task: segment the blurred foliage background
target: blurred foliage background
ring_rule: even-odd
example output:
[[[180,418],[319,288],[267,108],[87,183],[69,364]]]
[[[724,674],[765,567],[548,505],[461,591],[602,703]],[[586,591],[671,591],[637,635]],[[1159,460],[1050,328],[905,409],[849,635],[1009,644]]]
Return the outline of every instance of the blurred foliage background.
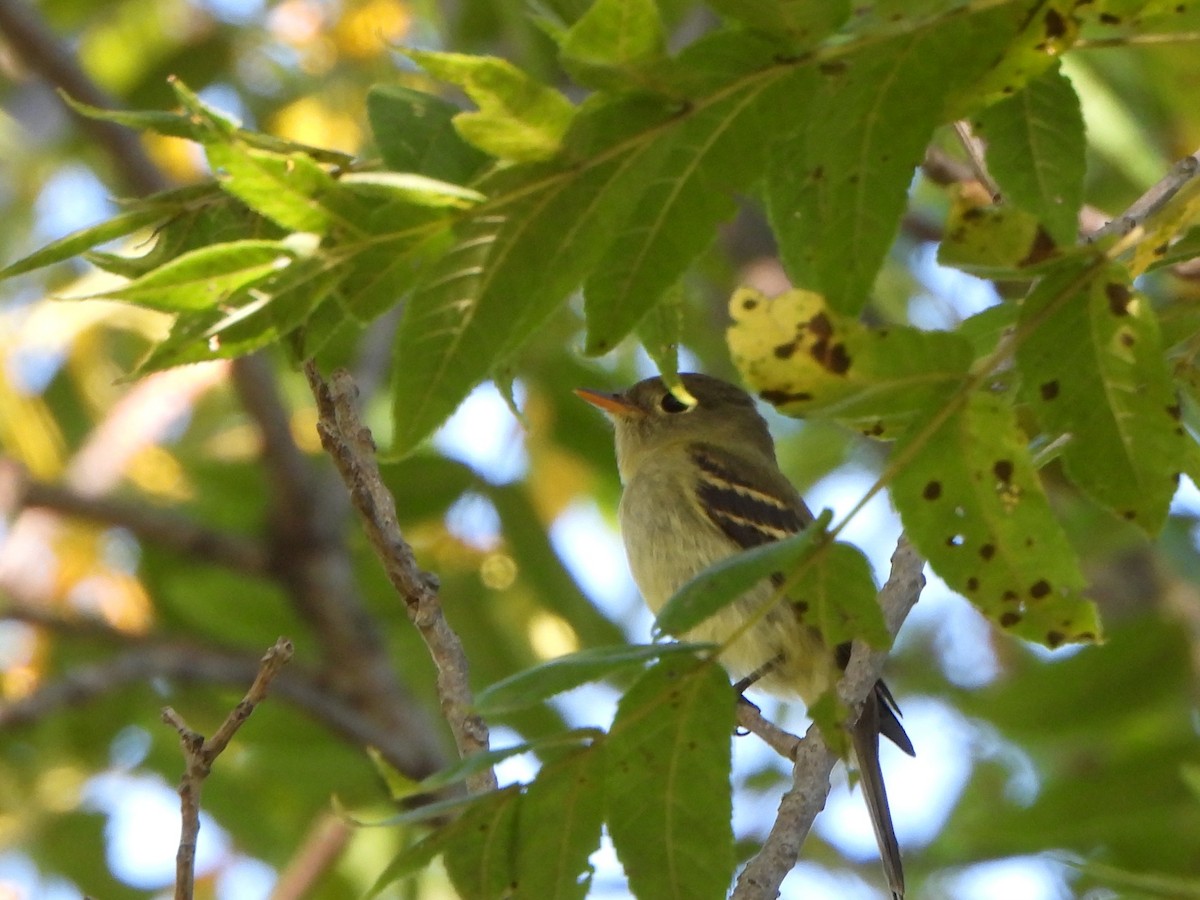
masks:
[[[168,702],[204,734],[216,726],[250,680],[257,657],[282,633],[297,641],[298,661],[223,757],[205,789],[204,891],[210,896],[353,896],[368,887],[407,832],[349,827],[330,803],[365,819],[388,815],[388,794],[363,742],[416,778],[446,763],[450,745],[437,720],[432,667],[354,524],[316,441],[309,392],[281,352],[121,380],[165,326],[161,315],[116,304],[54,302],[50,296],[95,291],[95,274],[79,263],[5,283],[0,304],[0,895],[125,897],[152,896],[170,882],[178,821],[169,793],[182,767],[175,734],[157,719]],[[1156,543],[1088,503],[1049,467],[1049,490],[1085,560],[1110,639],[1103,647],[1047,653],[995,635],[965,603],[934,583],[902,636],[887,676],[909,717],[919,760],[895,766],[897,819],[917,897],[1200,896],[1200,756],[1194,691],[1200,658],[1200,496],[1186,479],[1165,534]],[[60,52],[124,108],[173,106],[172,74],[251,128],[369,158],[364,97],[376,82],[437,89],[391,51],[393,44],[501,55],[551,83],[562,82],[553,46],[520,0],[429,2],[326,0],[0,0],[0,245],[5,263],[116,210],[113,198],[145,192],[160,176],[133,169],[67,111],[31,58]],[[612,531],[617,485],[606,424],[570,394],[572,386],[621,386],[653,370],[632,341],[597,361],[580,359],[581,310],[572,304],[531,342],[514,374],[523,419],[511,417],[496,391],[481,388],[426,452],[386,468],[406,533],[424,566],[439,575],[448,617],[464,638],[478,687],[561,653],[647,634]],[[1200,15],[1187,11],[1172,22],[1172,40],[1077,49],[1064,67],[1082,97],[1089,136],[1087,204],[1114,216],[1200,143]],[[931,260],[948,197],[928,166],[870,306],[876,319],[948,328],[992,301],[994,287],[937,268]],[[774,293],[786,286],[765,226],[749,205],[689,275],[683,294],[686,366],[733,378],[723,338],[727,295],[740,282]],[[775,420],[784,470],[823,504],[850,508],[883,465],[880,447],[830,426]],[[846,898],[878,877],[861,820],[843,830],[838,800],[788,889]],[[386,375],[389,315],[364,330],[346,326],[324,351],[323,363],[355,366],[376,431],[387,432],[386,403],[370,401]],[[738,833],[749,848],[769,822],[785,773],[779,760],[738,746]],[[597,689],[499,723],[498,743],[610,718],[613,695]],[[200,150],[178,139],[145,136],[142,149],[168,184],[205,178]],[[1194,323],[1200,269],[1148,277],[1143,289],[1174,310],[1180,334]],[[870,509],[859,537],[874,560],[885,560],[900,527],[883,502]],[[711,22],[710,9],[671,0],[660,5],[679,44]],[[312,591],[341,590],[342,618],[321,619]],[[597,896],[622,896],[622,880],[610,864],[596,880]],[[435,870],[410,888],[416,897],[448,890]],[[587,7],[583,0],[544,0],[568,21]],[[54,43],[31,44],[19,29],[33,21]],[[365,658],[345,655],[365,633]]]

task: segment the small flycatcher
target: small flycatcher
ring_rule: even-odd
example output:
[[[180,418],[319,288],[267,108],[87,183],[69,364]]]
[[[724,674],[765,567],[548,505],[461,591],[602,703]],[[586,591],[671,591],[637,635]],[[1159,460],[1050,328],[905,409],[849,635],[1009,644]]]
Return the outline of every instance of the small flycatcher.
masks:
[[[618,517],[633,576],[649,607],[657,613],[678,589],[701,571],[743,549],[782,539],[803,529],[814,518],[801,497],[778,467],[771,434],[749,395],[732,384],[701,374],[684,374],[682,383],[697,402],[690,406],[672,394],[659,377],[643,380],[619,395],[579,389],[576,394],[604,411],[614,424],[617,463],[623,487]],[[753,616],[758,620],[722,654],[721,661],[735,678],[749,678],[770,693],[811,703],[836,682],[849,657],[849,645],[827,648],[816,630],[802,622],[799,607],[784,601],[762,614],[775,588],[766,580],[689,633],[690,640],[721,643]],[[904,888],[902,867],[879,762],[879,734],[886,736],[911,756],[914,752],[888,688],[879,681],[852,730],[852,741],[889,888],[895,900],[903,900]]]

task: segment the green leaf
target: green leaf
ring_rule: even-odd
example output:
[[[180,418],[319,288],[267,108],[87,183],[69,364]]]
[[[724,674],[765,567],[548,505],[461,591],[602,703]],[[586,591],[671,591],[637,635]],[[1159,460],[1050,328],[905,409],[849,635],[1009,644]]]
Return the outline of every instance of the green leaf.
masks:
[[[483,194],[459,185],[412,173],[390,172],[364,172],[345,175],[337,182],[365,192],[377,193],[387,196],[399,198],[419,206],[466,208],[487,200]]]
[[[377,85],[367,93],[367,109],[372,131],[386,165],[392,171],[416,173],[454,184],[467,184],[487,162],[487,156],[461,139],[451,121],[461,110],[452,104],[435,96],[398,85]]]
[[[268,345],[279,337],[267,308],[270,297],[260,297],[231,310],[209,309],[181,314],[174,322],[167,338],[152,348],[150,352],[138,365],[131,378],[191,363],[242,356]]]
[[[843,542],[832,542],[818,551],[799,579],[788,579],[787,597],[802,611],[800,619],[818,628],[826,645],[832,647],[860,637],[873,647],[881,649],[891,645],[891,637],[878,602],[877,591],[869,561],[858,548]]]
[[[139,364],[132,377],[139,377],[151,372],[196,362],[240,357],[273,343],[304,322],[336,286],[340,273],[329,270],[327,260],[317,257],[306,257],[296,260],[288,267],[255,285],[253,292],[235,292],[220,307],[182,313],[178,316],[167,338],[154,347]]]
[[[1061,260],[1065,253],[1080,251],[1057,246],[1034,214],[1016,205],[983,203],[977,192],[961,185],[954,185],[950,191],[951,201],[943,236],[938,248],[938,262],[984,278],[1003,279],[1027,279]]]
[[[715,663],[683,658],[664,660],[647,671],[621,699],[605,748],[607,757],[605,790],[606,818],[615,849],[628,877],[632,893],[637,897],[691,900],[725,897],[734,871],[730,769],[735,697],[724,671]]]
[[[479,692],[475,699],[475,710],[485,717],[531,706],[584,684],[610,677],[640,666],[649,661],[672,655],[694,653],[699,645],[670,643],[650,645],[627,645],[593,648],[562,656],[513,675]]]
[[[1083,199],[1086,139],[1079,99],[1070,82],[1056,67],[1033,79],[1017,94],[990,107],[979,116],[977,122],[981,135],[986,138],[988,170],[998,183],[1006,199],[1036,216],[1055,243],[1070,246],[1078,237],[1078,215]]]
[[[851,736],[847,728],[851,711],[839,698],[835,685],[824,690],[811,704],[806,704],[806,714],[820,730],[824,741],[831,751],[844,760],[848,758],[851,751]]]
[[[450,826],[437,830],[400,851],[388,864],[365,895],[365,900],[373,900],[381,895],[387,888],[425,868],[436,858],[439,857],[456,834]]]
[[[898,440],[892,455],[898,469],[890,491],[910,539],[950,587],[966,596],[986,617],[1016,635],[1051,646],[1097,639],[1099,626],[1094,606],[1079,595],[1084,582],[1074,553],[1053,514],[1029,456],[1026,439],[1017,426],[1013,410],[1003,395],[976,391],[949,408],[938,408],[929,416],[918,421]]]
[[[705,248],[713,241],[718,223],[731,218],[736,210],[731,194],[757,179],[766,163],[763,117],[773,113],[779,103],[803,104],[810,72],[769,66],[770,59],[759,60],[752,54],[762,46],[749,36],[743,36],[742,46],[713,46],[711,55],[744,53],[762,70],[748,74],[736,86],[699,106],[680,125],[659,139],[667,153],[660,171],[640,200],[629,222],[612,243],[585,285],[587,332],[585,354],[605,354],[627,335]],[[695,64],[706,61],[697,50]],[[681,58],[680,67],[691,64]]]
[[[193,139],[201,143],[206,143],[213,139],[224,142],[239,129],[238,123],[231,117],[205,102],[178,77],[170,76],[168,82],[191,122],[197,127]]]
[[[98,267],[130,279],[138,278],[176,259],[189,251],[249,238],[279,238],[283,233],[279,228],[246,208],[242,202],[224,193],[216,183],[207,182],[200,186],[203,190],[181,196],[175,202],[165,194],[155,196],[163,199],[164,217],[154,230],[149,250],[136,256],[111,254],[93,251],[84,255],[87,260]],[[136,252],[145,247],[128,248]]]
[[[970,345],[958,335],[895,325],[873,329],[829,307],[818,293],[795,289],[770,299],[756,290],[740,287],[729,300],[732,323],[726,335],[732,358],[746,383],[757,395],[788,415],[828,417],[871,437],[891,436],[911,422],[914,415],[946,399],[964,381],[972,358]]]
[[[121,237],[160,221],[169,214],[164,210],[157,208],[133,209],[95,225],[71,233],[55,241],[0,270],[0,279],[5,279],[73,258],[92,247]]]
[[[118,289],[98,295],[105,298],[125,301],[149,308],[170,312],[203,310],[213,308],[236,290],[281,270],[294,260],[294,245],[281,241],[241,240],[193,250],[180,256]]]
[[[777,573],[788,574],[809,559],[820,550],[826,538],[826,529],[832,518],[832,511],[824,510],[814,523],[795,535],[782,540],[745,550],[714,564],[690,580],[673,595],[659,612],[655,622],[655,630],[669,634],[683,635],[766,579]]]
[[[588,858],[599,847],[604,806],[604,757],[598,748],[588,748],[546,765],[526,790],[520,807],[517,870],[520,874],[520,896],[538,900],[577,900],[587,895],[592,871]]]
[[[568,169],[550,165],[515,166],[491,175],[478,187],[496,199],[475,208],[458,230],[456,244],[430,266],[408,304],[397,336],[393,388],[395,424],[394,450],[399,456],[411,450],[452,412],[469,391],[529,339],[596,262],[611,237],[620,227],[644,184],[654,177],[658,148],[651,142],[621,154],[596,155],[590,163]],[[596,140],[615,140],[617,127],[636,129],[664,115],[660,104],[632,98],[598,112],[609,124],[598,129]]]
[[[519,884],[516,853],[518,816],[523,797],[518,788],[507,788],[488,795],[484,801],[469,806],[454,825],[454,838],[445,848],[443,859],[450,878],[460,897],[475,898],[496,898],[510,896]]]
[[[722,14],[765,32],[788,38],[793,47],[812,46],[834,32],[849,18],[852,8],[851,0],[749,0],[708,0],[708,4]]]
[[[437,856],[445,854],[448,871],[453,854],[454,866],[450,876],[464,897],[502,897],[514,878],[512,854],[517,806],[521,798],[520,787],[513,786],[478,797],[459,797],[443,802],[428,804],[388,821],[390,825],[413,821],[422,814],[444,814],[464,809],[460,816],[397,854],[377,879],[366,895],[369,900],[380,895],[387,887],[427,866]],[[482,886],[481,878],[496,889],[482,892],[468,891],[463,888]]]
[[[666,39],[657,4],[652,0],[596,0],[564,35],[560,43],[560,55],[563,66],[579,84],[593,88],[619,90],[623,88],[652,85],[652,71],[666,60]]]
[[[304,324],[320,305],[337,290],[339,283],[346,273],[334,266],[331,260],[323,255],[297,259],[288,268],[269,279],[267,283],[255,288],[272,296],[267,310],[277,334],[284,335]]]
[[[477,57],[464,54],[406,50],[406,54],[436,78],[460,86],[479,107],[479,112],[462,112],[454,117],[453,124],[465,141],[496,157],[516,161],[536,161],[549,159],[557,154],[575,110],[568,100],[555,90],[540,83],[507,61],[496,57]]]
[[[684,288],[681,283],[677,283],[666,291],[658,303],[653,306],[637,326],[637,336],[647,354],[655,364],[668,387],[679,396],[679,391],[687,393],[678,374],[678,351],[683,325]]]
[[[406,237],[371,240],[353,246],[356,252],[341,264],[345,274],[338,293],[343,308],[357,321],[365,324],[397,305],[413,288],[420,278],[422,265],[446,243],[444,235],[432,234],[423,241],[416,242]]]
[[[1069,436],[1060,454],[1070,478],[1100,503],[1154,535],[1163,526],[1183,463],[1185,438],[1180,409],[1167,369],[1157,319],[1148,298],[1133,290],[1129,274],[1120,264],[1079,263],[1059,269],[1036,286],[1022,306],[1020,325],[1023,337],[1016,350],[1024,395],[1050,437]]]
[[[64,91],[60,90],[59,95],[68,106],[77,113],[91,119],[112,122],[139,131],[151,131],[168,136],[199,141],[200,129],[190,116],[182,113],[157,111],[132,111],[115,110],[92,106],[74,99]]]
[[[250,148],[237,141],[209,142],[206,148],[207,158],[222,188],[268,219],[288,230],[324,234],[336,223],[354,234],[359,228],[353,211],[344,208],[353,198],[343,196],[339,207],[329,201],[340,192],[336,181],[318,164],[306,155],[298,153],[283,155]]]
[[[554,734],[502,748],[473,754],[421,781],[412,792],[432,793],[446,787],[463,781],[476,774],[484,772],[506,759],[547,748],[587,744],[604,735],[599,729],[583,728]]]
[[[963,79],[955,78],[955,88],[947,99],[945,120],[950,121],[971,116],[984,107],[1012,96],[1031,80],[1056,64],[1078,37],[1081,15],[1087,14],[1088,3],[1081,4],[1074,0],[1037,0],[1037,2],[1013,2],[1002,4],[990,13],[993,26],[1006,43],[1003,49],[989,58],[981,56],[982,72],[977,65],[965,71]]]
[[[818,81],[810,85],[806,112],[788,119],[801,125],[772,144],[766,183],[767,208],[786,269],[795,285],[823,293],[834,310],[853,315],[863,307],[904,212],[909,184],[934,128],[944,121],[948,94],[955,85],[972,79],[1000,54],[1020,23],[1011,8],[1003,7],[937,19],[887,38],[862,42],[861,47],[821,62]]]

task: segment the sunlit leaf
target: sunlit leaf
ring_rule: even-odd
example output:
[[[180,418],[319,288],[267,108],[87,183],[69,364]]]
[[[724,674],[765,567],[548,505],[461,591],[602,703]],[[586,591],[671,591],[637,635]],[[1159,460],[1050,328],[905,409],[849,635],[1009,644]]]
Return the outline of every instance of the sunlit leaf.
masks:
[[[293,260],[293,248],[283,241],[243,240],[197,249],[182,255],[122,287],[105,293],[101,296],[168,312],[207,309],[214,307],[235,290],[284,269]]]
[[[563,65],[580,84],[598,88],[618,89],[652,83],[652,70],[666,59],[666,39],[657,4],[652,0],[596,0],[563,36],[559,43]]]
[[[478,57],[465,54],[407,50],[406,54],[435,77],[461,87],[480,109],[476,112],[461,112],[453,118],[454,126],[466,141],[494,156],[517,161],[548,160],[558,152],[574,112],[573,106],[562,94],[534,79],[507,61],[496,57]]]
[[[726,335],[733,360],[750,389],[787,415],[830,417],[871,437],[892,436],[918,413],[947,398],[965,378],[971,358],[969,344],[957,335],[894,325],[873,329],[829,307],[822,296],[809,291],[792,290],[770,299],[753,289],[740,287],[731,298],[729,308],[733,322]]]
[[[131,210],[100,223],[71,233],[0,270],[0,279],[12,277],[72,258],[95,246],[124,236],[163,219],[166,214],[162,209],[148,208]]]

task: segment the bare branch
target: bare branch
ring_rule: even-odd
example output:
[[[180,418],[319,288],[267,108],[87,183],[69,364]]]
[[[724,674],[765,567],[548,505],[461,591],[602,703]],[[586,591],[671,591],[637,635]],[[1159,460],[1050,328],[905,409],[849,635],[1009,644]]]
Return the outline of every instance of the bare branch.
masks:
[[[177,853],[175,895],[176,900],[192,900],[194,892],[194,869],[196,848],[200,824],[200,795],[203,782],[211,772],[212,765],[240,727],[264,698],[271,683],[295,652],[291,640],[280,637],[262,658],[256,676],[246,695],[229,714],[214,736],[207,740],[189,728],[181,716],[170,707],[163,708],[162,719],[179,733],[185,761],[185,770],[179,789],[181,801],[181,836]]]
[[[199,685],[244,684],[254,678],[260,662],[252,654],[200,645],[192,642],[127,635],[93,619],[63,619],[42,611],[17,606],[4,608],[2,618],[26,622],[83,638],[95,638],[128,645],[125,650],[101,662],[75,668],[24,697],[0,703],[0,730],[33,724],[67,708],[84,705],[124,689],[156,679]],[[332,690],[316,672],[294,663],[273,682],[275,695],[353,745],[375,747],[388,764],[417,781],[445,765],[441,744],[432,727],[407,732],[384,727]],[[406,701],[415,710],[416,700]]]
[[[967,155],[974,180],[978,181],[988,192],[994,203],[999,201],[1001,197],[1001,192],[998,186],[988,171],[985,158],[985,145],[974,133],[970,123],[964,120],[957,120],[953,126],[960,143]]]
[[[334,461],[365,526],[366,533],[393,586],[404,600],[407,613],[424,640],[437,669],[437,686],[442,712],[451,729],[460,755],[464,757],[488,750],[488,729],[481,717],[472,712],[467,659],[460,640],[445,619],[438,596],[436,578],[418,567],[412,549],[401,535],[393,498],[380,476],[372,434],[360,420],[356,409],[357,391],[351,376],[343,371],[335,372],[329,385],[322,378],[314,363],[308,362],[305,370],[318,405],[318,428],[323,445]],[[490,769],[468,779],[468,788],[473,794],[496,788],[495,775]]]
[[[738,723],[740,727],[757,736],[783,757],[794,761],[801,742],[799,737],[781,728],[762,716],[760,708],[741,697],[736,710]]]
[[[1125,236],[1145,223],[1147,219],[1164,208],[1179,192],[1190,185],[1195,190],[1194,182],[1200,175],[1200,150],[1176,162],[1166,176],[1152,186],[1120,216],[1088,235],[1088,241],[1093,242],[1109,236]]]
[[[315,885],[337,860],[344,849],[352,832],[353,826],[344,819],[326,810],[319,815],[289,862],[280,870],[278,879],[271,893],[271,900],[300,900],[311,895]]]
[[[737,900],[754,900],[777,897],[782,880],[794,866],[800,849],[816,816],[824,806],[830,787],[829,778],[837,759],[814,723],[797,747],[793,772],[793,785],[781,800],[776,819],[760,851],[748,863],[738,880],[732,896]],[[923,560],[902,536],[893,555],[890,577],[878,597],[889,629],[894,636],[916,602],[924,585]],[[838,695],[842,702],[857,713],[880,677],[888,654],[886,650],[873,650],[863,642],[855,640],[849,665],[838,686]]]
[[[13,501],[3,506],[47,509],[108,525],[124,528],[145,542],[162,546],[190,558],[213,563],[252,575],[265,575],[269,566],[265,549],[253,537],[228,534],[207,528],[180,514],[155,508],[146,504],[84,494],[64,485],[51,484],[32,478],[24,468],[10,460],[0,459],[0,497],[12,497]]]
[[[343,483],[331,469],[319,473],[293,439],[289,415],[272,371],[263,355],[253,355],[235,361],[232,380],[243,406],[258,425],[262,441],[262,461],[271,483],[270,557],[272,571],[287,590],[294,607],[320,640],[326,684],[390,735],[393,746],[402,738],[414,742],[414,752],[407,754],[388,753],[388,761],[410,777],[423,777],[446,763],[445,756],[434,749],[439,730],[398,679],[378,621],[370,614],[355,578],[353,564],[343,538],[349,505]]]
[[[75,99],[96,107],[115,108],[114,102],[81,69],[73,52],[50,31],[34,9],[20,0],[0,0],[0,32],[6,37],[9,48],[27,67]],[[169,185],[158,168],[148,157],[137,135],[125,127],[106,121],[77,117],[80,127],[104,148],[128,188],[138,195],[146,195],[166,189]]]

